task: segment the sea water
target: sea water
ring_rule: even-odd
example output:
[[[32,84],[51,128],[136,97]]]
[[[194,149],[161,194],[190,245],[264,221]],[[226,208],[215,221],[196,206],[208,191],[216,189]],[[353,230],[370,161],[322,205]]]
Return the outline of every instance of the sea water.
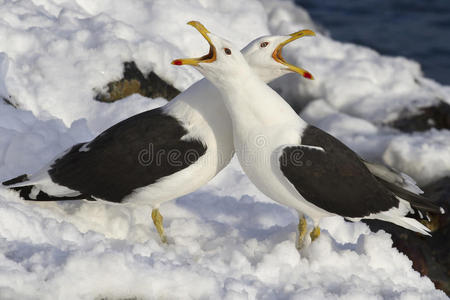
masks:
[[[446,0],[360,0],[356,1],[346,0],[341,1],[329,0],[296,0],[296,3],[306,9],[310,14],[314,21],[324,26],[334,39],[367,46],[385,55],[402,56],[418,61],[421,65],[425,75],[443,84],[450,84],[450,1]]]

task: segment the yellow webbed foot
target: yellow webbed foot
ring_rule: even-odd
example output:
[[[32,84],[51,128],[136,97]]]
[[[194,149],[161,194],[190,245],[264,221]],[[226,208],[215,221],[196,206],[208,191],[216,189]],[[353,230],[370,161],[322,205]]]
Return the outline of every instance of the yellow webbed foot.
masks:
[[[298,230],[298,237],[296,247],[300,250],[304,245],[304,239],[306,235],[307,231],[307,222],[305,217],[303,216],[299,219]]]
[[[160,238],[163,243],[167,243],[167,239],[164,233],[163,222],[163,218],[159,211],[159,209],[153,209],[152,212],[151,216],[155,226],[159,234]]]
[[[320,228],[317,226],[316,225],[310,234],[311,240],[312,241],[313,241],[319,237],[320,235]]]

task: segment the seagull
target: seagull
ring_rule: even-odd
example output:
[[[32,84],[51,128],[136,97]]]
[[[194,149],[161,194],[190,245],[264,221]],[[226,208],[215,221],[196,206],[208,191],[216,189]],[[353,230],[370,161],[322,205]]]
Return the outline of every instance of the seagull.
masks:
[[[20,196],[27,200],[44,201],[88,199],[119,203],[139,203],[150,204],[152,208],[151,217],[162,242],[167,242],[163,225],[163,218],[159,210],[161,203],[174,199],[194,191],[205,184],[226,166],[234,154],[231,121],[217,89],[205,78],[194,84],[163,107],[143,112],[118,123],[106,130],[91,141],[77,144],[60,154],[39,171],[31,175],[25,174],[4,182],[2,184],[20,192]],[[295,72],[307,77],[311,75],[299,68],[286,62],[281,53],[284,46],[301,37],[315,34],[309,30],[302,30],[289,35],[279,36],[264,36],[254,40],[242,50],[243,54],[263,81],[267,82],[288,73]],[[202,58],[205,61],[213,61],[216,53],[212,52]]]
[[[444,213],[441,208],[426,200],[421,201],[411,200],[407,197],[400,197],[373,175],[367,166],[357,154],[333,136],[316,127],[310,125],[300,118],[287,102],[256,75],[243,56],[232,43],[213,34],[197,21],[194,26],[206,40],[210,46],[209,55],[194,59],[177,59],[171,62],[175,65],[192,65],[217,87],[228,110],[232,121],[233,138],[236,154],[243,169],[249,178],[262,192],[273,200],[297,210],[300,217],[297,247],[302,248],[307,231],[307,224],[303,214],[309,215],[315,226],[309,234],[312,242],[320,235],[319,221],[325,217],[339,215],[351,221],[358,221],[362,219],[376,219],[390,222],[425,235],[429,235],[430,230],[418,221],[405,215],[415,207],[434,213]]]

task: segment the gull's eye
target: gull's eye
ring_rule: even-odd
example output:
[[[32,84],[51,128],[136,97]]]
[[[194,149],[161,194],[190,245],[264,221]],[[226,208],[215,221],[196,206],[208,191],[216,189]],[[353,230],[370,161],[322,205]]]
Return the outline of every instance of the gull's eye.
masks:
[[[270,42],[262,42],[260,45],[261,48],[267,47],[269,43]]]
[[[228,48],[224,48],[224,50],[225,54],[230,55],[232,54],[231,50]]]

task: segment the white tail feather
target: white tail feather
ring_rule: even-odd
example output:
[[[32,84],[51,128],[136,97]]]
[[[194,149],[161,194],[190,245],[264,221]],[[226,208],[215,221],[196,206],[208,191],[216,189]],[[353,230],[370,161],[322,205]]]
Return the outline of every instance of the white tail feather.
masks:
[[[382,217],[380,213],[377,219],[379,219],[390,222],[405,228],[422,234],[427,236],[431,236],[430,231],[431,230],[418,221],[412,218],[404,217],[396,217],[383,215]]]

